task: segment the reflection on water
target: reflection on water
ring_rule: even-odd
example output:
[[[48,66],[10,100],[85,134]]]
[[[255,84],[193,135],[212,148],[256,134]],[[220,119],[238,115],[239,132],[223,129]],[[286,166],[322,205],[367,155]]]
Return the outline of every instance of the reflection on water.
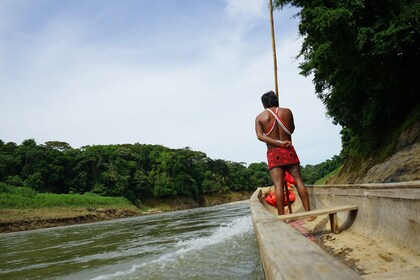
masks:
[[[248,202],[144,216],[105,222],[0,235],[0,279],[175,279],[264,279],[251,219]]]

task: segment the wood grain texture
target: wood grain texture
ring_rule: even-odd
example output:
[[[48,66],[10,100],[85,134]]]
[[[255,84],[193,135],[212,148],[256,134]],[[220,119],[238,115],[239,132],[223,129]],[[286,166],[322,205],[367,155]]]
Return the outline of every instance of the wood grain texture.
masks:
[[[357,273],[324,251],[314,243],[309,240],[287,224],[279,221],[276,216],[269,213],[260,202],[258,195],[261,190],[257,190],[252,196],[250,200],[251,211],[256,235],[260,250],[260,254],[265,274],[267,280],[274,279],[278,280],[285,279],[313,280],[362,279]]]
[[[341,206],[327,208],[314,210],[303,212],[290,214],[286,215],[283,215],[276,217],[280,220],[284,221],[296,219],[301,219],[306,218],[312,216],[316,216],[330,214],[345,211],[350,211],[357,210],[359,206],[353,205],[345,205]]]

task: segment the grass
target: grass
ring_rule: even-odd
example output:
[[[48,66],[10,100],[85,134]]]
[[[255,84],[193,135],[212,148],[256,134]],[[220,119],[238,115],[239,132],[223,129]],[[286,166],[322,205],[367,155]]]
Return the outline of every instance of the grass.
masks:
[[[139,209],[128,200],[121,197],[104,197],[90,193],[80,194],[62,194],[40,193],[26,187],[18,187],[5,184],[0,182],[0,233],[34,229],[47,227],[68,225],[77,223],[90,222],[147,214],[197,207],[194,203],[190,203],[189,199],[179,199],[175,202],[173,198],[167,199],[148,198]],[[230,201],[220,201],[214,204],[226,203]]]
[[[18,187],[0,183],[0,224],[0,232],[8,232],[71,224],[77,223],[77,221],[84,222],[98,221],[141,214],[141,211],[128,200],[122,197],[105,197],[89,193],[83,195],[79,194],[62,194],[40,193],[26,187]]]
[[[74,208],[79,208],[81,207],[91,209],[105,207],[114,207],[118,208],[123,207],[134,207],[130,201],[122,197],[106,197],[90,194],[62,194],[38,193],[30,188],[24,187],[8,186],[10,185],[0,184],[0,209],[26,209],[49,208],[55,207]]]
[[[341,167],[338,167],[338,168],[332,171],[322,178],[317,180],[313,185],[325,185],[327,180],[332,177],[336,175],[340,170]]]

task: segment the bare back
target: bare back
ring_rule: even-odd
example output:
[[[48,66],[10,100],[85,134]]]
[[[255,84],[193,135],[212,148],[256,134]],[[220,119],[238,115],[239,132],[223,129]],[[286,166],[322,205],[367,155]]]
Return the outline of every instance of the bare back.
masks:
[[[294,123],[293,115],[290,109],[286,108],[280,108],[278,114],[279,117],[284,123],[291,133],[293,133],[295,128]],[[292,136],[287,133],[278,125],[277,127],[279,132],[280,138],[281,140],[285,140],[292,141],[291,137]]]
[[[271,113],[265,110],[257,116],[256,121],[256,132],[259,139],[267,143],[268,150],[274,148],[275,146],[269,144],[268,141],[264,141],[264,138],[268,137],[275,140],[290,141],[291,143],[291,137],[277,122],[275,118]],[[284,124],[292,134],[295,128],[294,124],[293,115],[290,109],[284,108],[279,108],[277,115],[283,122]],[[269,127],[273,125],[274,122],[274,129],[266,136],[266,132],[271,128]],[[276,107],[272,107],[267,109],[275,112],[277,108]]]

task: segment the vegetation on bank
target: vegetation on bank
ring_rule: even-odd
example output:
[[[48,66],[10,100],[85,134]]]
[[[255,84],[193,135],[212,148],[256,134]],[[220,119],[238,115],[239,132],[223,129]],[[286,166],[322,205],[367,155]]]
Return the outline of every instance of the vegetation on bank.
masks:
[[[26,230],[91,222],[132,216],[141,214],[142,212],[128,200],[122,197],[104,197],[92,194],[63,194],[39,193],[31,188],[19,186],[11,186],[4,183],[0,183],[0,233]]]
[[[330,172],[323,177],[317,180],[312,184],[315,185],[323,185],[327,184],[328,180],[333,177],[337,175],[340,171],[341,167],[337,167],[336,169]]]
[[[57,207],[70,208],[76,208],[83,207],[89,209],[102,208],[106,207],[119,208],[123,207],[130,208],[134,207],[130,201],[122,197],[105,197],[89,193],[82,194],[63,194],[41,193],[27,187],[22,187],[10,186],[0,182],[0,209],[26,209],[49,208]]]
[[[15,186],[25,186],[41,193],[74,194],[94,193],[103,196],[125,197],[139,207],[142,200],[152,197],[158,198],[176,196],[183,196],[192,197],[198,201],[206,194],[255,189],[255,187],[269,184],[270,179],[265,163],[258,163],[247,166],[243,163],[238,163],[227,161],[210,159],[203,152],[193,151],[188,148],[178,149],[171,149],[158,145],[135,144],[86,146],[78,149],[71,148],[67,143],[54,141],[39,146],[33,139],[23,141],[21,146],[11,142],[7,143],[0,141],[0,182]]]
[[[248,199],[256,187],[272,185],[266,163],[256,163],[246,166],[242,163],[235,163],[222,160],[212,160],[203,153],[186,149],[173,150],[160,146],[144,145],[140,144],[126,145],[90,146],[74,149],[64,142],[48,142],[43,145],[36,144],[34,140],[26,140],[20,146],[13,143],[3,143],[0,139],[0,232],[9,232],[98,221],[137,215],[207,206]],[[307,181],[316,180],[339,162],[339,157],[335,157],[326,163],[302,168],[302,172],[305,177],[305,170],[309,170]]]
[[[300,67],[304,76],[312,75],[316,93],[326,106],[327,112],[334,122],[342,126],[342,149],[341,156],[345,158],[367,158],[378,155],[378,151],[384,153],[381,158],[389,156],[393,149],[383,149],[391,142],[390,137],[398,137],[401,126],[414,112],[419,111],[420,105],[418,97],[418,73],[417,69],[420,32],[419,26],[420,10],[420,2],[410,0],[380,0],[364,1],[344,0],[328,1],[274,0],[274,6],[280,8],[289,4],[301,9],[297,15],[300,19],[299,33],[304,38],[300,54],[304,60]]]
[[[250,197],[251,192],[231,192],[220,195],[215,194],[209,195],[204,195],[203,204],[199,205],[197,201],[190,197],[180,197],[150,198],[146,199],[140,210],[127,199],[122,197],[105,197],[90,193],[80,194],[62,194],[40,193],[28,187],[24,187],[10,186],[4,183],[0,183],[0,233],[4,233],[50,227],[63,226],[74,224],[87,223],[154,213],[194,208],[202,206],[211,206],[230,202],[246,200]]]
[[[100,198],[104,197],[123,197],[140,208],[144,201],[151,198],[165,198],[179,196],[192,198],[201,205],[205,195],[226,194],[230,192],[251,191],[261,186],[267,186],[272,184],[266,163],[253,163],[247,166],[243,163],[239,163],[217,159],[213,160],[200,151],[193,151],[188,148],[178,149],[171,149],[158,145],[135,144],[86,146],[78,149],[73,149],[66,142],[51,141],[39,145],[31,138],[18,145],[12,142],[6,143],[0,140],[0,189],[5,203],[15,203],[21,207],[30,207],[33,203],[57,205],[64,205],[68,202],[87,206],[97,203],[120,203],[118,198]],[[332,171],[324,166],[310,166],[310,183],[322,177],[324,172]],[[338,162],[339,157],[331,159],[334,163]],[[302,172],[305,174],[306,166]]]
[[[339,156],[333,156],[332,158],[327,160],[324,162],[314,165],[307,165],[302,168],[302,176],[303,180],[307,185],[320,184],[325,184],[326,180],[324,178],[329,176],[333,172],[338,172],[339,168],[343,163],[343,159]]]

